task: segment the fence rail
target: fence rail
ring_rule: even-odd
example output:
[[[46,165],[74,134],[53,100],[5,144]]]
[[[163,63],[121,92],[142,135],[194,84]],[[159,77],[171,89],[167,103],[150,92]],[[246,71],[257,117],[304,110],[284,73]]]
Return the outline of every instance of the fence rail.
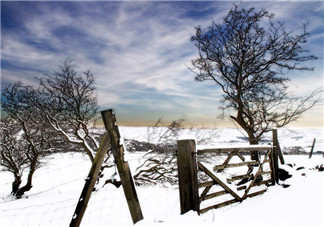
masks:
[[[197,146],[197,152],[198,154],[209,153],[225,153],[232,152],[249,151],[259,151],[272,149],[272,146],[268,145],[249,145],[247,146],[242,146],[236,147],[238,146],[224,147],[209,147],[211,148],[205,147],[206,148]]]

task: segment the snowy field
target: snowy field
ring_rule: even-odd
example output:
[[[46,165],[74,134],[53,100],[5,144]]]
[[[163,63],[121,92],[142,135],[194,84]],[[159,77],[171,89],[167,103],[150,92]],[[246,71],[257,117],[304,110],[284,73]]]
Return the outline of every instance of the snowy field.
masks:
[[[194,212],[190,212],[180,216],[179,193],[177,186],[163,185],[136,188],[144,217],[145,218],[134,226],[245,226],[324,226],[324,173],[313,169],[318,165],[324,164],[324,159],[322,155],[315,155],[310,159],[305,155],[284,155],[285,161],[293,166],[286,165],[280,166],[294,176],[284,182],[291,187],[285,188],[279,185],[269,187],[267,192],[262,195],[222,208],[210,211],[199,216]],[[11,184],[13,178],[10,173],[0,172],[1,195],[0,204],[0,227],[23,226],[68,226],[70,222],[91,164],[86,157],[78,153],[70,154],[56,154],[47,158],[45,165],[35,172],[33,187],[22,199],[16,200],[10,196]],[[81,225],[82,226],[133,226],[122,188],[117,188],[109,184],[93,193]],[[319,129],[278,129],[280,143],[282,147],[302,146],[308,153],[315,137],[317,141],[314,151],[323,151],[323,131]],[[242,134],[232,129],[220,129],[215,133],[216,137],[211,142],[215,144],[231,145],[246,144]],[[121,133],[125,138],[145,141],[146,128],[128,128],[120,127]],[[126,157],[133,173],[140,161],[141,152],[127,153]]]
[[[300,146],[308,152],[310,151],[314,138],[316,138],[316,142],[314,152],[324,150],[324,144],[323,142],[324,134],[323,128],[282,128],[277,130],[278,132],[278,136],[281,148],[285,151],[285,148],[294,147]],[[196,137],[199,141],[199,137],[210,137],[209,145],[218,146],[244,145],[248,144],[247,139],[243,131],[239,130],[235,128],[221,128],[217,129],[191,130],[188,129],[183,131],[180,136],[182,135]],[[140,141],[147,141],[147,127],[120,127],[121,136],[130,139],[134,139]],[[268,143],[272,142],[272,133],[270,132],[265,135],[263,143]]]

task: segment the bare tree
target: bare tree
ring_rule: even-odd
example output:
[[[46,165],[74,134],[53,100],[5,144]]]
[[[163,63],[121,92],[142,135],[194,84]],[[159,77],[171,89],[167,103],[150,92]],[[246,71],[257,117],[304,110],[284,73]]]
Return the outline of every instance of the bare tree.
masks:
[[[289,78],[282,75],[292,70],[307,71],[312,71],[313,68],[300,65],[304,62],[317,59],[317,57],[308,53],[302,46],[309,36],[307,29],[307,23],[303,25],[300,32],[296,30],[290,32],[286,31],[284,23],[279,22],[275,24],[272,20],[274,15],[265,10],[257,11],[253,8],[243,10],[236,6],[223,18],[223,23],[217,24],[213,22],[207,29],[203,30],[200,26],[196,27],[196,34],[190,38],[195,44],[199,52],[199,57],[192,61],[194,68],[190,69],[196,74],[195,80],[199,82],[204,81],[213,81],[223,90],[222,111],[229,110],[230,118],[247,133],[250,144],[257,144],[264,133],[269,131],[274,127],[282,127],[301,117],[303,113],[315,105],[321,98],[317,95],[323,91],[319,89],[304,97],[294,97],[288,93],[288,86]],[[252,159],[257,159],[258,154],[254,153]],[[269,24],[265,25],[268,20]]]
[[[27,148],[27,144],[25,140],[19,139],[21,128],[19,124],[10,118],[2,118],[0,123],[1,127],[0,136],[0,143],[1,165],[4,169],[6,171],[12,172],[14,176],[14,180],[12,184],[12,194],[16,194],[20,186],[21,182],[21,178],[25,169],[32,160],[29,160],[27,155],[25,155]]]
[[[39,107],[52,128],[63,136],[68,142],[82,147],[92,163],[99,145],[99,135],[90,130],[91,124],[95,118],[98,110],[97,100],[94,82],[94,77],[90,70],[80,73],[76,72],[76,67],[68,58],[63,64],[58,71],[52,74],[45,74],[43,77],[39,78],[40,84],[40,92],[42,95],[42,99],[39,103]]]
[[[176,184],[178,181],[177,158],[177,141],[181,135],[184,133],[195,137],[198,145],[209,143],[218,135],[218,132],[214,129],[203,127],[204,126],[198,127],[185,128],[186,118],[180,118],[169,123],[165,123],[160,117],[153,126],[147,127],[146,142],[140,142],[135,140],[127,141],[127,149],[135,150],[139,149],[146,152],[142,157],[143,162],[138,166],[134,175],[134,179],[138,185],[164,183]],[[199,156],[200,159],[210,159],[210,156]]]
[[[154,126],[148,127],[147,132],[147,139],[149,144],[151,144],[150,149],[142,158],[144,161],[136,170],[134,177],[136,184],[140,185],[145,184],[152,184],[169,182],[169,183],[173,184],[177,182],[177,169],[176,146],[176,141],[183,126],[185,119],[181,118],[173,121],[169,124],[164,123],[160,117]]]
[[[39,78],[40,86],[36,88],[24,85],[20,82],[10,85],[4,89],[2,97],[2,107],[11,120],[7,121],[1,120],[3,125],[6,123],[8,127],[0,133],[2,137],[1,148],[2,163],[6,170],[11,171],[15,177],[15,181],[13,184],[13,193],[19,197],[32,188],[32,177],[36,169],[40,167],[40,159],[46,155],[55,152],[64,152],[81,150],[87,154],[92,163],[98,148],[102,133],[92,128],[91,124],[95,122],[98,108],[94,83],[94,76],[89,70],[80,75],[76,71],[76,66],[72,65],[70,60],[66,60],[60,70],[50,75],[46,74],[43,77]],[[20,188],[21,180],[21,175],[26,168],[29,168],[28,182],[24,187]],[[113,166],[110,160],[110,153],[109,151],[103,168],[108,168]],[[17,139],[16,124],[22,136]]]
[[[41,119],[39,109],[35,108],[38,98],[37,92],[31,86],[25,86],[20,82],[18,82],[5,88],[2,94],[2,107],[8,116],[1,119],[1,136],[0,149],[1,155],[1,165],[7,170],[14,174],[15,179],[12,185],[12,194],[19,198],[27,191],[29,191],[32,187],[32,181],[34,173],[40,166],[40,159],[46,155],[52,153],[59,140],[50,128]],[[25,169],[28,169],[27,183],[21,187],[23,173]]]

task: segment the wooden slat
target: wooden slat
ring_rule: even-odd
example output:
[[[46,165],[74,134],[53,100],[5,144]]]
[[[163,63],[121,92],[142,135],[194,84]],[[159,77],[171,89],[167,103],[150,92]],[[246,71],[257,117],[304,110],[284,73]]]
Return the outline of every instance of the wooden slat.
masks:
[[[259,174],[262,175],[271,174],[273,172],[271,171],[264,171]]]
[[[232,199],[232,200],[225,201],[225,202],[214,205],[204,208],[199,211],[200,214],[206,213],[208,211],[212,209],[216,209],[230,205],[235,203],[238,202],[236,199]],[[262,194],[267,191],[265,190],[267,189],[256,192],[252,193],[246,196],[248,197],[250,197],[248,198],[254,197]]]
[[[225,190],[224,190],[217,192],[202,196],[199,198],[200,202],[213,198],[223,195],[227,194],[229,193]]]
[[[200,214],[206,213],[208,211],[212,209],[216,209],[229,205],[233,204],[239,201],[235,200],[237,199],[234,199],[226,201],[225,202],[214,205],[204,208],[199,211]]]
[[[235,198],[236,200],[241,201],[241,198],[231,189],[224,183],[218,178],[202,164],[199,161],[198,163],[198,167],[203,170],[206,174],[219,184],[221,186]]]
[[[206,194],[207,196],[207,194],[211,188],[213,186],[210,186],[206,187],[200,196],[200,197],[204,197]]]
[[[268,183],[270,185],[272,181],[272,179],[270,179],[268,180],[255,183],[254,184],[252,187],[256,186],[267,185],[268,187]]]
[[[250,145],[252,146],[240,147],[236,147],[218,148],[212,148],[198,149],[197,152],[200,153],[223,153],[237,151],[256,151],[267,150],[271,150],[271,146],[263,145]]]
[[[244,185],[237,188],[238,191],[245,190],[247,187]]]
[[[213,170],[221,170],[227,168],[237,167],[244,166],[254,165],[258,165],[261,163],[258,161],[249,161],[247,162],[237,163],[227,164],[226,166],[224,165],[218,165],[214,167],[213,166]]]
[[[249,198],[254,197],[260,195],[267,191],[265,188],[264,190],[263,190],[256,192],[248,194],[247,197],[251,197]]]
[[[199,188],[208,187],[208,186],[217,185],[217,182],[213,181],[207,181],[209,182],[205,182],[198,184],[198,186]]]
[[[240,175],[234,176],[230,178],[227,179],[227,182],[230,183],[234,182],[235,180],[239,180],[253,176],[249,174],[243,174],[245,175]]]
[[[269,179],[264,181],[258,182],[253,184],[252,187],[257,186],[265,185],[267,186],[271,184],[272,180],[273,179]],[[243,186],[241,186],[236,189],[239,191],[244,190],[248,187],[245,185]]]

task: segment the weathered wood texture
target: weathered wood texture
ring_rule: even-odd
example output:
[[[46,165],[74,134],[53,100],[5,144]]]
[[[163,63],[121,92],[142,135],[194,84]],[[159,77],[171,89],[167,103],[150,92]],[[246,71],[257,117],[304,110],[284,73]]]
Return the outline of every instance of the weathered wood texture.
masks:
[[[178,166],[179,187],[180,199],[180,203],[181,215],[187,212],[190,210],[199,211],[199,205],[198,182],[197,172],[196,149],[195,140],[177,140],[178,154],[177,162]]]
[[[136,191],[134,181],[133,183],[133,178],[131,174],[128,162],[125,162],[124,157],[124,147],[120,143],[120,136],[118,127],[116,124],[116,119],[114,114],[112,110],[101,111],[101,113],[104,123],[105,127],[108,132],[111,142],[111,148],[115,161],[122,184],[124,192],[132,218],[134,224],[139,221],[143,219],[143,215]]]
[[[229,193],[238,201],[242,201],[241,200],[240,196],[239,196],[230,188],[218,178],[209,170],[205,167],[202,163],[198,162],[198,168],[202,170],[211,178],[216,182]]]
[[[108,133],[105,133],[101,141],[100,145],[93,163],[88,175],[88,177],[86,178],[84,187],[82,191],[76,208],[70,224],[71,227],[76,227],[80,226],[80,225],[92,192],[98,177],[100,170],[101,167],[110,145],[110,139]]]
[[[273,174],[272,168],[271,166],[271,171],[264,171],[263,167],[265,163],[269,163],[270,167],[273,163],[273,157],[271,157],[273,153],[273,146],[267,145],[252,145],[244,147],[213,148],[200,149],[195,153],[194,140],[191,146],[188,142],[178,141],[178,148],[180,159],[178,156],[178,165],[183,165],[177,169],[179,169],[179,184],[182,212],[183,213],[189,210],[194,206],[192,197],[192,188],[188,187],[190,180],[192,179],[194,170],[192,170],[193,164],[191,163],[196,163],[194,159],[196,154],[209,153],[229,153],[223,164],[215,166],[212,170],[221,171],[227,168],[231,168],[245,166],[258,166],[258,171],[254,174],[246,174],[234,176],[227,179],[227,183],[232,183],[237,180],[246,179],[244,178],[251,179],[250,185],[237,186],[237,191],[245,190],[245,194],[241,197],[224,182],[223,182],[211,171],[200,162],[197,163],[198,170],[203,172],[213,180],[197,184],[199,188],[203,188],[201,195],[197,198],[199,199],[197,207],[199,208],[202,201],[229,194],[235,198],[198,210],[198,213],[204,213],[211,209],[214,209],[222,207],[238,202],[240,202],[247,198],[259,195],[265,192],[266,189],[257,192],[249,193],[251,188],[254,187],[264,185],[269,186],[272,181],[272,178],[267,180],[257,181],[259,175]],[[247,151],[267,151],[262,162],[258,161],[245,161],[244,156],[239,152],[245,152]],[[220,191],[210,193],[210,190],[215,184],[225,189]],[[180,181],[181,171],[187,171],[187,180]],[[234,156],[238,156],[242,162],[240,163],[229,163]],[[277,150],[276,157],[278,161],[280,149],[278,139],[276,139]],[[186,154],[186,161],[179,162],[179,160],[184,160],[183,156],[180,155]],[[184,212],[183,206],[186,206],[187,203],[187,208]],[[188,143],[182,145],[180,149],[179,146],[182,143]],[[186,192],[181,189],[185,188]],[[195,192],[195,199],[197,195]]]
[[[273,146],[267,145],[251,145],[243,147],[201,148],[195,152],[196,149],[194,140],[186,140],[178,141],[178,153],[179,189],[180,193],[181,213],[185,213],[189,210],[194,210],[198,209],[199,214],[207,212],[208,210],[223,207],[237,202],[241,202],[248,197],[252,197],[263,194],[266,190],[266,189],[250,193],[251,188],[264,185],[269,186],[275,178],[273,170],[278,170],[278,158],[283,164],[284,162],[276,132],[276,131],[273,132],[274,141]],[[245,180],[250,181],[249,185],[236,186],[236,191],[245,190],[243,195],[239,196],[237,192],[225,183],[220,180],[216,175],[200,162],[195,161],[197,154],[202,154],[204,153],[228,153],[227,157],[222,165],[216,165],[212,170],[219,172],[227,168],[231,168],[244,166],[248,166],[251,171],[253,167],[258,167],[258,168],[255,174],[249,173],[233,176],[225,180],[230,184],[237,180]],[[206,200],[224,195],[231,195],[233,198],[215,205],[200,209],[200,203]],[[266,151],[263,161],[246,161],[242,153],[249,151]],[[197,175],[195,178],[196,171],[202,171],[213,180],[192,185],[191,183],[193,179],[197,180]],[[234,156],[238,156],[242,162],[236,163],[230,163],[230,161]],[[223,190],[214,192],[210,192],[214,185],[220,186]],[[271,171],[264,171],[264,163],[269,163]],[[269,174],[270,174],[272,178],[263,180],[259,176]],[[199,187],[204,189],[197,200],[197,195],[199,195],[196,191]],[[197,202],[196,208],[193,201]],[[194,189],[190,187],[194,185]],[[194,169],[198,167],[198,170]]]

